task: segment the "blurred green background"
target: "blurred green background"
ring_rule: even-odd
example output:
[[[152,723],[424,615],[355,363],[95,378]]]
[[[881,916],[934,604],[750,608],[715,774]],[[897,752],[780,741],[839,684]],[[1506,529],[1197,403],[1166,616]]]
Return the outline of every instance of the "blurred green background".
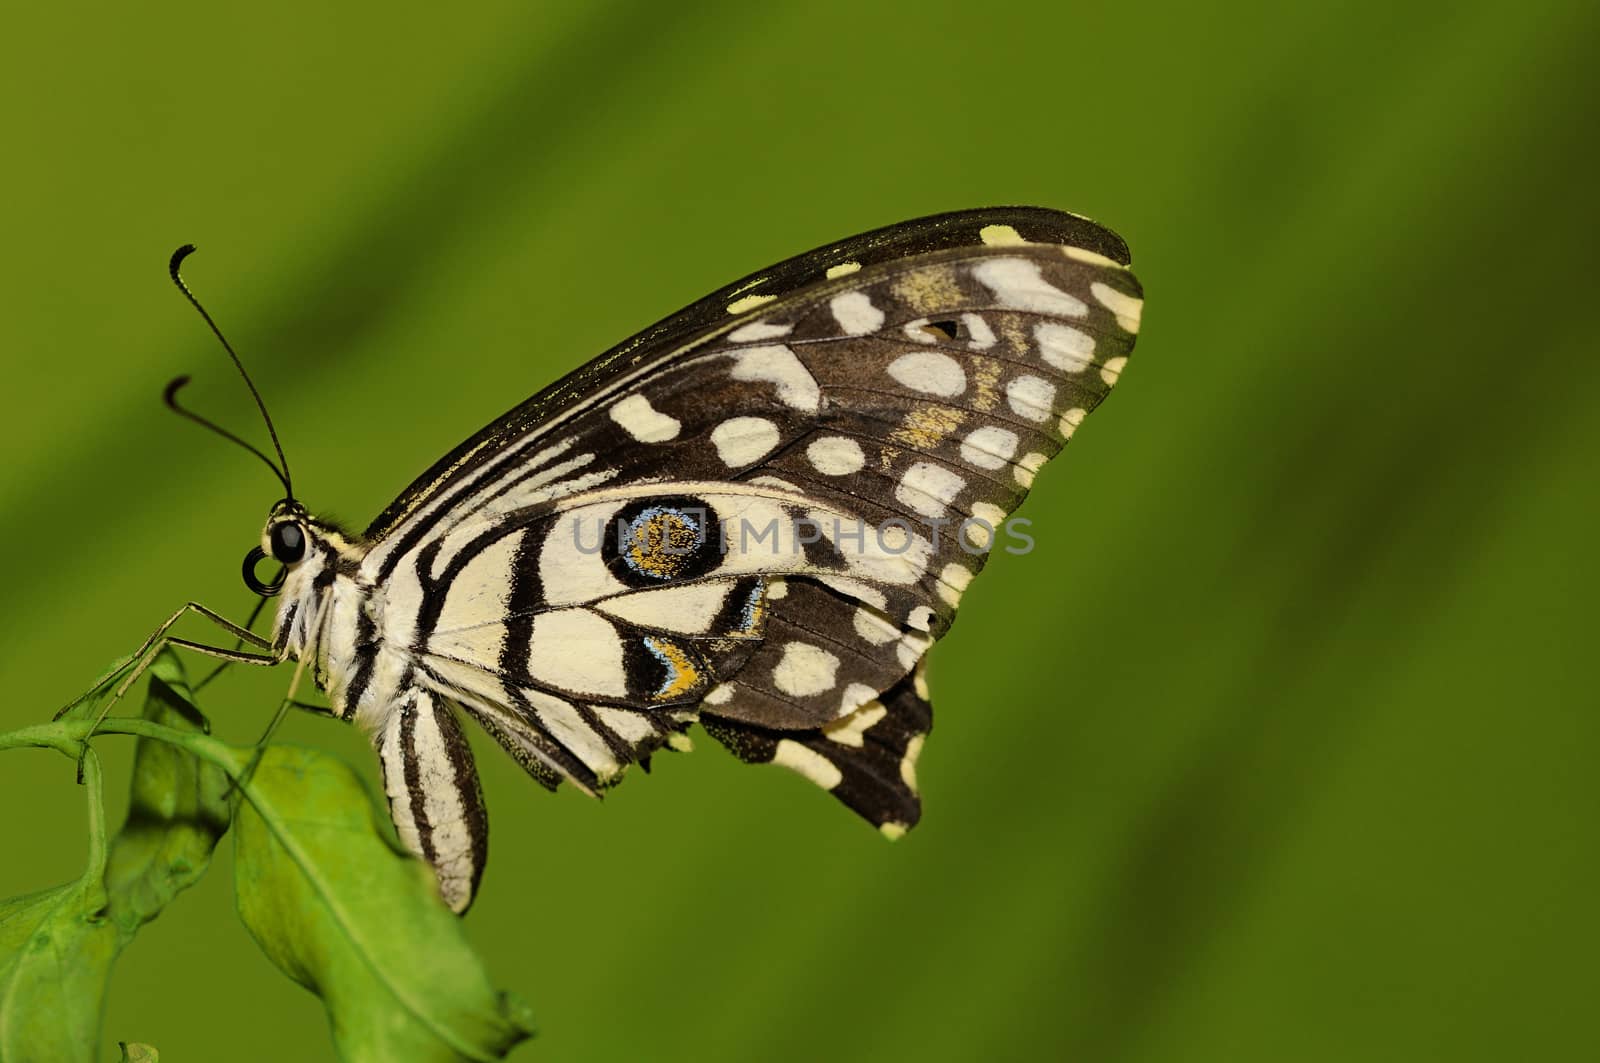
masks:
[[[279,422],[303,497],[359,528],[437,455],[557,375],[725,281],[820,242],[934,210],[1023,201],[1089,213],[1125,235],[1150,299],[1138,353],[1117,394],[1041,478],[1027,507],[1039,548],[991,565],[932,661],[938,724],[923,761],[924,825],[894,847],[789,772],[741,766],[708,739],[599,803],[541,792],[487,742],[479,750],[495,826],[489,877],[468,925],[498,980],[532,1001],[543,1035],[516,1058],[559,1060],[1484,1060],[1600,1058],[1592,1010],[1599,939],[1594,638],[1600,366],[1594,334],[1594,5],[1170,3],[802,4],[500,3],[398,11],[393,5],[26,6],[10,15],[0,77],[6,105],[1,534],[6,729],[42,719],[188,597],[242,616],[251,603],[237,569],[279,489],[253,461],[162,411],[161,385],[192,370],[192,404],[254,434],[247,395],[163,271],[174,245],[201,244],[187,274],[250,362]],[[112,983],[106,1038],[152,1042],[171,1061],[320,1059],[331,1051],[319,1003],[270,967],[233,917],[227,858],[130,948]],[[0,759],[0,896],[68,880],[83,860],[82,800],[59,756],[12,752]],[[253,740],[288,677],[232,674],[206,693],[219,734]],[[375,779],[375,763],[355,729],[300,716],[287,737],[337,750]],[[131,746],[106,738],[113,790],[123,786]]]

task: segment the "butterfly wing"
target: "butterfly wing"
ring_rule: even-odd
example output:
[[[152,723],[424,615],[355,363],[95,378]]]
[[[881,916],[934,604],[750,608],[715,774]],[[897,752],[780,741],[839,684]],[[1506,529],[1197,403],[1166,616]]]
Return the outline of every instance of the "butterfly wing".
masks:
[[[739,757],[794,767],[890,834],[905,830],[920,814],[913,767],[932,720],[920,666],[927,647],[950,628],[960,598],[1039,472],[1116,382],[1134,343],[1143,299],[1120,238],[1072,214],[1004,207],[913,221],[813,251],[724,289],[628,341],[499,419],[416,482],[374,523],[362,574],[384,594],[383,612],[410,624],[383,636],[410,648],[419,683],[467,709],[539,779],[599,789],[698,719]]]
[[[716,335],[734,332],[741,321],[757,320],[778,301],[839,276],[936,252],[979,245],[1000,246],[1012,238],[1079,249],[1087,260],[1105,259],[1124,268],[1132,262],[1125,242],[1113,232],[1085,218],[1065,212],[1031,207],[999,207],[947,213],[900,223],[820,247],[737,280],[633,336],[523,402],[448,453],[404,490],[365,530],[367,541],[398,541],[410,525],[433,522],[441,496],[458,496],[455,487],[478,479],[489,461],[523,452],[522,443],[555,435],[557,426],[578,419],[604,397]]]

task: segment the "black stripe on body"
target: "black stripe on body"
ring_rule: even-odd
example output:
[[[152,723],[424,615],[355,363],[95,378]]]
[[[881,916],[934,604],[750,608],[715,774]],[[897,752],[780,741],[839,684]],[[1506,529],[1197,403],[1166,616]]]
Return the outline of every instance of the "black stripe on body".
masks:
[[[378,649],[376,626],[366,608],[357,608],[357,628],[354,650],[356,661],[350,680],[345,688],[342,700],[344,705],[335,707],[343,717],[350,718],[354,716],[362,696],[370,684],[374,673]]]

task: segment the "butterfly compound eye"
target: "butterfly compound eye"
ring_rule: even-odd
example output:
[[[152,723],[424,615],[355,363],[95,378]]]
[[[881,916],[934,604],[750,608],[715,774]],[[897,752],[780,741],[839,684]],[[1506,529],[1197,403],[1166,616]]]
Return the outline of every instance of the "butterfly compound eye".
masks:
[[[299,525],[293,522],[287,521],[273,526],[269,534],[272,557],[285,564],[292,564],[301,560],[305,552],[305,535]]]

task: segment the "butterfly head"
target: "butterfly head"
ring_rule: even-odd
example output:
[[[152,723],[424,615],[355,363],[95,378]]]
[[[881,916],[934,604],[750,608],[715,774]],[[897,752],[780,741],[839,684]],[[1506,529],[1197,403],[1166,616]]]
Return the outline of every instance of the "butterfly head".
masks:
[[[260,544],[249,551],[244,561],[243,574],[246,585],[254,592],[265,597],[274,596],[280,592],[289,576],[303,568],[307,561],[319,555],[317,548],[318,534],[316,524],[301,504],[292,499],[284,499],[273,507],[262,530]],[[269,558],[283,565],[283,571],[270,582],[262,582],[256,573],[257,564]]]

